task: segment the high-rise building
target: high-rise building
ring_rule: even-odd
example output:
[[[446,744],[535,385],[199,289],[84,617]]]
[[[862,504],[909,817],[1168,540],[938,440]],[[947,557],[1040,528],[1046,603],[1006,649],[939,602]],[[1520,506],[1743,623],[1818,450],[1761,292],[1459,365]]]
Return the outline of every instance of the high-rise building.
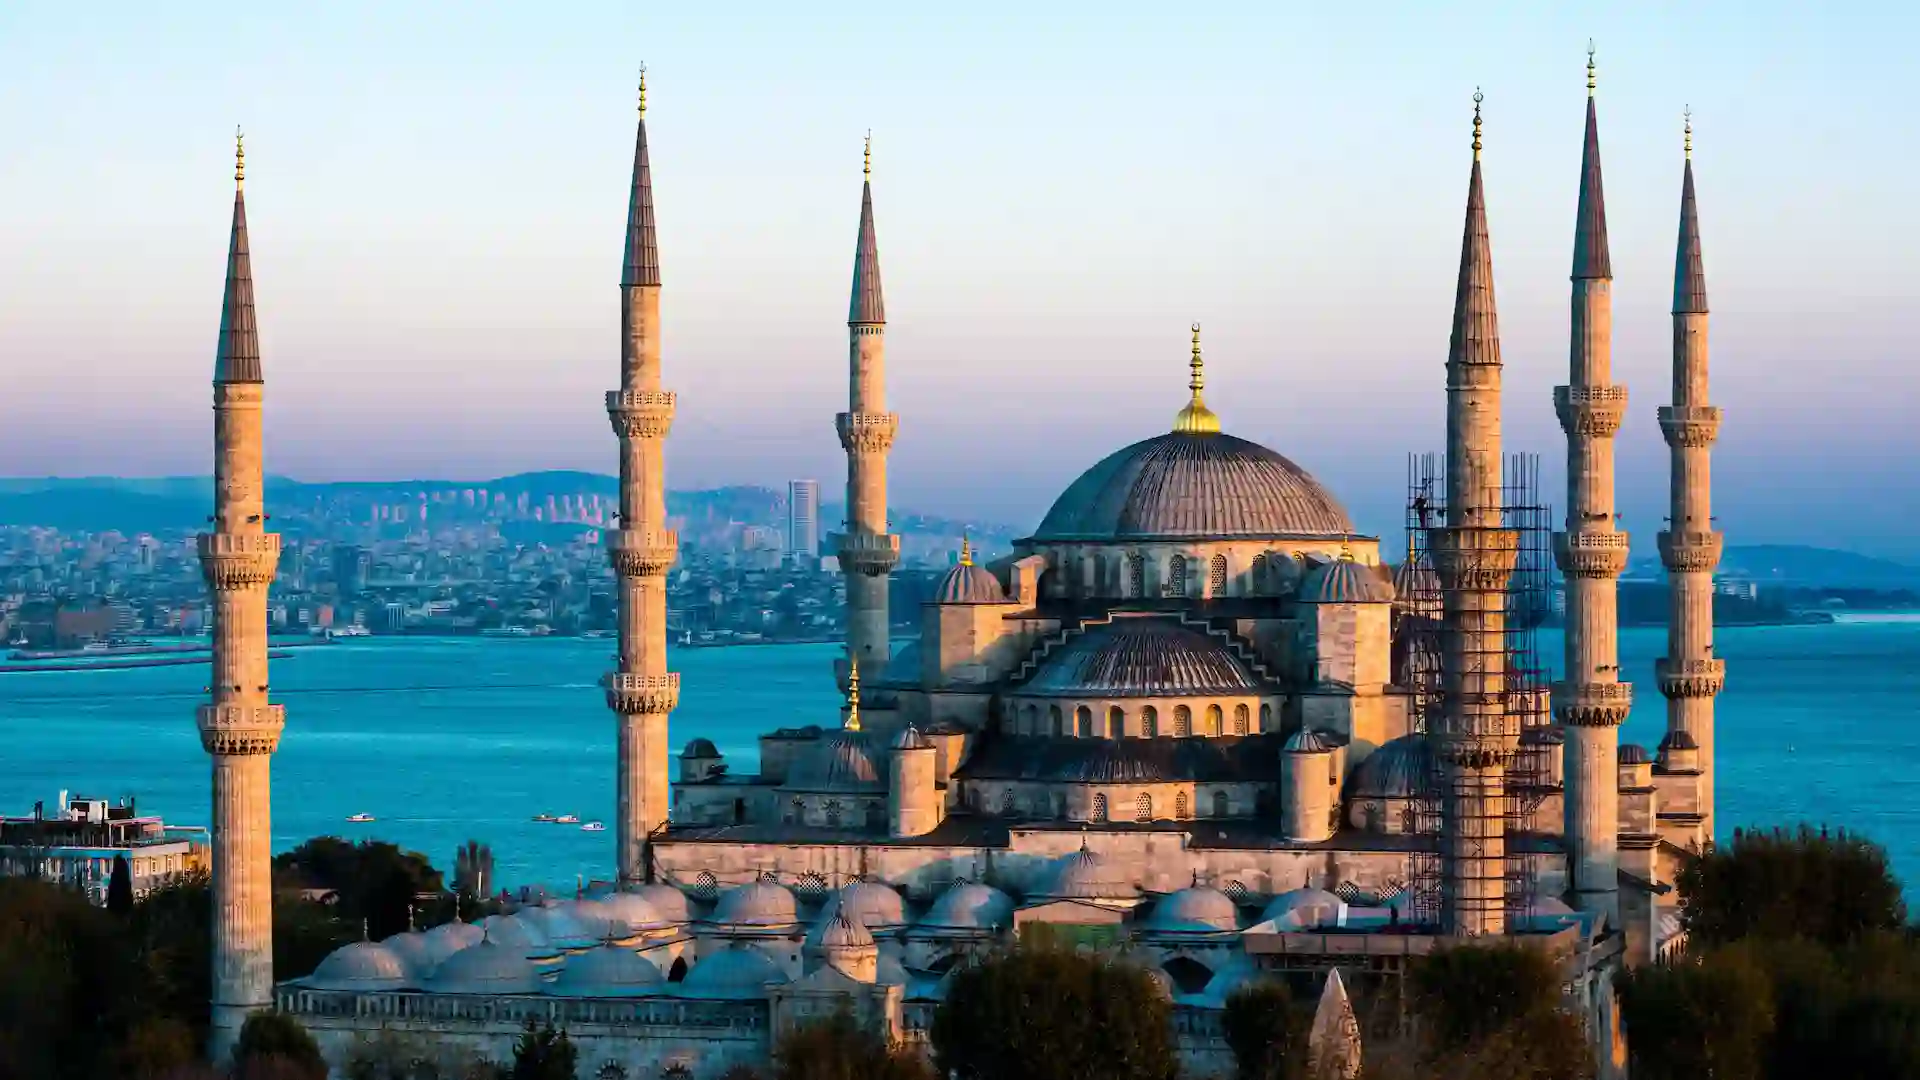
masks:
[[[355,597],[365,590],[371,563],[371,555],[365,548],[350,544],[335,545],[333,553],[333,574],[337,592],[341,598]]]
[[[795,479],[788,482],[786,545],[787,552],[796,564],[817,566],[819,542],[818,523],[819,484],[815,479]]]

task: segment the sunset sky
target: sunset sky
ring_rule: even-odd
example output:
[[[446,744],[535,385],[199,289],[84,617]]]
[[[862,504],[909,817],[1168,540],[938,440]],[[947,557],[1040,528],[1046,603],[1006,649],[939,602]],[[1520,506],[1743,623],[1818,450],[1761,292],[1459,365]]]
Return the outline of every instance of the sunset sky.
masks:
[[[230,201],[233,126],[247,129],[249,214],[268,392],[268,470],[303,479],[479,478],[543,468],[615,470],[615,445],[600,400],[618,375],[618,282],[638,65],[645,62],[664,286],[665,384],[681,396],[667,464],[674,489],[817,476],[830,500],[845,472],[831,420],[846,398],[845,318],[859,197],[861,136],[873,129],[875,205],[888,309],[889,406],[902,416],[891,472],[894,505],[958,518],[1032,525],[1076,473],[1117,447],[1165,430],[1185,397],[1188,323],[1204,323],[1209,400],[1231,431],[1286,453],[1341,495],[1363,527],[1399,538],[1405,453],[1441,445],[1446,345],[1468,169],[1472,90],[1486,90],[1486,179],[1506,365],[1508,445],[1541,453],[1556,506],[1565,456],[1549,389],[1567,378],[1568,287],[1588,38],[1598,45],[1600,117],[1615,281],[1614,375],[1634,396],[1619,446],[1622,523],[1648,551],[1665,509],[1668,458],[1654,416],[1669,395],[1669,322],[1684,105],[1691,104],[1712,323],[1713,398],[1728,411],[1715,459],[1715,506],[1731,543],[1811,542],[1902,557],[1920,517],[1920,491],[1904,464],[1920,452],[1920,202],[1908,73],[1920,18],[1891,6],[1718,3],[1593,5],[671,4],[625,2],[534,5],[0,4],[0,475],[187,474],[209,471],[209,390]]]

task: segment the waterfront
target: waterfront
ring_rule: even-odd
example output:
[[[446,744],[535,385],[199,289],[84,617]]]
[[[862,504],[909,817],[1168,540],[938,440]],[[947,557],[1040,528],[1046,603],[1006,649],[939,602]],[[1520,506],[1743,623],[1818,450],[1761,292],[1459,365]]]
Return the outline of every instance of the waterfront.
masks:
[[[387,839],[424,853],[449,870],[456,845],[471,838],[493,845],[500,881],[564,883],[611,874],[614,834],[531,821],[540,812],[612,822],[613,724],[595,680],[611,665],[609,640],[569,639],[406,638],[362,639],[297,652],[273,663],[273,697],[288,706],[288,729],[274,763],[274,843],[280,850],[316,833]],[[1855,617],[1830,625],[1721,629],[1718,639],[1730,676],[1719,706],[1719,792],[1723,826],[1808,820],[1861,829],[1883,842],[1909,878],[1920,868],[1920,780],[1902,766],[1920,758],[1920,616]],[[0,739],[6,748],[0,807],[17,814],[63,789],[107,796],[136,795],[143,809],[184,825],[206,823],[209,769],[193,725],[194,706],[204,698],[205,669],[190,666],[20,675],[0,681]],[[836,723],[838,703],[829,674],[834,644],[680,650],[671,656],[684,688],[672,725],[676,746],[699,734],[715,741],[739,770],[752,770],[756,734],[773,726]],[[1664,651],[1664,630],[1634,627],[1621,632],[1622,668],[1640,685],[1623,739],[1655,745],[1664,724],[1664,703],[1652,681],[1652,660]],[[1543,633],[1543,652],[1557,658],[1560,639]],[[364,811],[377,821],[350,825],[345,817]]]

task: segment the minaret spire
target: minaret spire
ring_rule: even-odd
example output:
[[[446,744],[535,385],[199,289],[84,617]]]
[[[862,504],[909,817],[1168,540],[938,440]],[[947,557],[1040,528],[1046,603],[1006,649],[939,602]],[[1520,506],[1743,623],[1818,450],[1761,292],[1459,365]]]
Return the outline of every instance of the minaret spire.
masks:
[[[1618,678],[1617,580],[1628,558],[1628,534],[1615,529],[1615,438],[1628,404],[1627,388],[1611,383],[1611,275],[1597,128],[1594,57],[1589,45],[1588,89],[1572,270],[1569,382],[1555,389],[1555,407],[1567,440],[1567,514],[1565,530],[1555,536],[1556,560],[1566,580],[1565,679],[1553,687],[1554,714],[1564,728],[1564,826],[1574,891],[1581,909],[1618,918],[1618,728],[1631,708],[1631,686]]]
[[[848,626],[847,657],[840,677],[850,678],[855,662],[871,676],[882,673],[890,657],[888,583],[899,556],[899,538],[888,531],[887,458],[898,427],[898,416],[885,410],[885,314],[873,213],[871,178],[871,132],[863,149],[863,184],[849,312],[849,410],[836,415],[836,429],[847,458],[846,523],[832,539],[847,583]]]
[[[1198,434],[1217,434],[1222,429],[1218,417],[1204,403],[1202,394],[1204,385],[1203,362],[1200,339],[1201,326],[1197,322],[1191,325],[1192,338],[1189,387],[1191,395],[1189,403],[1177,414],[1172,430],[1177,433]]]
[[[674,393],[662,389],[660,298],[661,286],[645,119],[645,67],[641,67],[639,113],[621,283],[622,351],[619,389],[605,393],[605,405],[620,448],[619,528],[605,533],[609,554],[619,584],[618,667],[604,678],[607,702],[617,718],[617,866],[621,886],[631,887],[649,876],[648,837],[667,823],[670,802],[668,717],[678,700],[679,676],[667,670],[665,576],[677,557],[677,534],[666,526],[663,446],[677,406]]]
[[[198,707],[196,719],[203,747],[212,756],[213,953],[210,1054],[217,1061],[228,1055],[247,1016],[272,1004],[271,758],[284,727],[284,708],[268,701],[267,597],[280,553],[280,537],[265,530],[262,410],[264,385],[256,325],[244,200],[244,150],[236,131],[235,200],[213,382],[215,460],[213,529],[197,537],[197,549],[213,609],[211,701]]]
[[[1685,823],[1687,813],[1698,817],[1688,834],[1667,837],[1681,846],[1711,841],[1714,830],[1714,756],[1715,698],[1725,683],[1725,662],[1715,654],[1712,575],[1722,556],[1723,535],[1713,527],[1709,459],[1721,421],[1721,410],[1708,402],[1708,305],[1691,157],[1690,112],[1686,119],[1680,217],[1676,252],[1673,311],[1672,404],[1659,409],[1659,421],[1671,456],[1669,529],[1659,534],[1658,548],[1670,581],[1668,655],[1656,663],[1656,674],[1667,703],[1667,733],[1660,746],[1659,771],[1675,777],[1694,771],[1698,778],[1691,807],[1681,784],[1661,789],[1661,817]]]
[[[1505,704],[1505,589],[1517,557],[1517,533],[1505,527],[1502,508],[1501,357],[1481,161],[1481,93],[1476,89],[1473,151],[1455,305],[1447,365],[1447,487],[1445,524],[1429,533],[1429,548],[1444,586],[1444,628],[1441,662],[1442,714],[1430,737],[1443,774],[1443,919],[1447,933],[1471,936],[1505,932],[1505,788],[1507,768],[1517,751],[1518,732]]]

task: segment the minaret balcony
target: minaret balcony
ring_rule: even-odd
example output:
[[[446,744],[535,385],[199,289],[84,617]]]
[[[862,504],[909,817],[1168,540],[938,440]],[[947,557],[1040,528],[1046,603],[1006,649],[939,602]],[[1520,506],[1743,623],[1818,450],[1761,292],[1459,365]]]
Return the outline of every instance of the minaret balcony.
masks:
[[[1663,406],[1658,409],[1659,422],[1664,438],[1671,448],[1699,448],[1711,446],[1716,440],[1722,417],[1721,409],[1713,406]]]
[[[606,406],[614,432],[619,438],[664,438],[669,432],[675,411],[676,397],[672,391],[608,391],[605,396]]]
[[[276,749],[285,724],[284,706],[276,704],[202,704],[197,708],[196,719],[204,749],[209,753],[219,755],[247,755],[270,754]]]
[[[611,563],[617,575],[623,578],[665,576],[677,558],[677,532],[670,530],[650,530],[623,529],[606,531],[605,541]]]
[[[1504,769],[1511,766],[1518,754],[1518,740],[1517,721],[1508,725],[1503,716],[1498,729],[1465,732],[1443,731],[1432,736],[1433,749],[1439,762],[1446,766],[1468,770]]]
[[[836,415],[836,427],[843,449],[851,453],[885,453],[889,451],[897,432],[898,416],[892,413],[843,412]]]
[[[1726,671],[1724,659],[1714,658],[1679,660],[1661,658],[1656,661],[1656,675],[1663,695],[1670,699],[1709,698],[1716,696],[1724,686]]]
[[[1500,528],[1444,527],[1429,530],[1429,548],[1436,571],[1445,588],[1455,591],[1503,591],[1518,560],[1519,534],[1516,530]]]
[[[1616,578],[1623,572],[1629,557],[1629,536],[1626,532],[1602,531],[1561,532],[1554,534],[1555,561],[1562,573],[1569,577],[1592,578]]]
[[[1560,386],[1554,390],[1555,409],[1566,434],[1602,438],[1612,438],[1621,427],[1628,404],[1628,389],[1620,385]]]
[[[602,682],[609,707],[615,712],[623,716],[646,715],[663,715],[669,713],[677,706],[680,689],[680,677],[678,673],[647,675],[623,672],[612,672],[603,677]]]
[[[875,576],[889,573],[898,565],[900,557],[900,540],[898,535],[857,532],[832,534],[831,540],[843,572]]]
[[[197,549],[205,580],[214,589],[235,589],[269,584],[274,579],[281,548],[281,536],[273,533],[222,533],[201,533],[197,539]]]
[[[1553,714],[1564,724],[1576,727],[1611,727],[1620,725],[1630,712],[1632,701],[1632,687],[1630,683],[1612,682],[1584,682],[1560,681],[1552,684]]]
[[[1662,531],[1657,534],[1657,544],[1663,566],[1671,573],[1709,573],[1720,563],[1723,547],[1723,534],[1717,531]]]

